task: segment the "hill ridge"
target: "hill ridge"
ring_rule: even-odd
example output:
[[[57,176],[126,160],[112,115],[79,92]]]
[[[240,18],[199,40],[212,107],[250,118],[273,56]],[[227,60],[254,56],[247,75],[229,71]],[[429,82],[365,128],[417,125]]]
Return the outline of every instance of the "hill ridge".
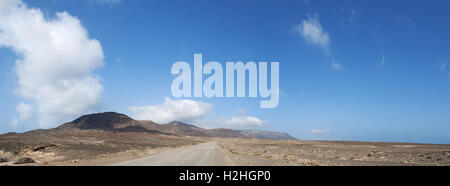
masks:
[[[150,120],[136,120],[124,114],[113,112],[104,112],[102,113],[96,113],[83,115],[72,121],[61,125],[55,128],[57,130],[64,131],[68,131],[76,129],[79,130],[99,130],[115,132],[147,132],[165,134],[169,135],[184,136],[209,137],[240,138],[272,139],[285,140],[291,140],[295,139],[286,133],[270,131],[248,130],[236,130],[223,128],[205,129],[195,125],[176,120],[165,124],[159,124]]]

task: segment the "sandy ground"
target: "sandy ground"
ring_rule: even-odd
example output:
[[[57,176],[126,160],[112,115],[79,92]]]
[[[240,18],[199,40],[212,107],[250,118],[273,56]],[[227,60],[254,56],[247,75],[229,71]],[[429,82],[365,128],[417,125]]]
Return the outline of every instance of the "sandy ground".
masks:
[[[429,165],[450,166],[450,145],[426,144],[398,143],[351,142],[331,141],[303,141],[299,140],[291,141],[256,140],[232,139],[221,139],[218,143],[222,148],[233,154],[233,158],[238,160],[239,164],[244,165],[292,165],[321,166],[392,166],[401,165],[424,166]]]
[[[29,166],[64,165],[78,166],[89,165],[208,165],[254,166],[256,165],[269,166],[289,165],[322,166],[336,165],[340,166],[355,165],[359,166],[384,165],[411,165],[415,166],[428,165],[450,166],[450,145],[402,143],[347,142],[337,141],[263,140],[227,138],[209,138],[183,137],[134,133],[127,133],[87,132],[79,131],[68,135],[51,134],[41,135],[34,134],[30,135],[24,134],[4,135],[0,136],[0,165],[25,165]],[[22,164],[15,164],[24,158],[31,158],[34,162],[26,162]]]
[[[107,165],[133,159],[144,157],[166,149],[171,149],[189,145],[193,145],[205,142],[198,138],[194,138],[171,136],[146,134],[138,133],[114,133],[98,131],[77,131],[70,134],[47,134],[43,135],[35,134],[22,134],[4,135],[0,136],[0,166],[5,165],[67,165]],[[30,158],[34,160],[34,163],[17,164],[22,158]]]

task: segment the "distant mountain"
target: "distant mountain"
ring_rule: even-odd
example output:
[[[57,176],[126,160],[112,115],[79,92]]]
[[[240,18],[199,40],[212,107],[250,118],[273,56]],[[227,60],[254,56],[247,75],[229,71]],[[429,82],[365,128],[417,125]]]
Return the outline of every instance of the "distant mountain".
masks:
[[[269,131],[255,130],[238,130],[237,132],[248,137],[253,138],[259,139],[278,140],[295,140],[297,139],[293,137],[286,133],[280,132]]]
[[[219,128],[217,129],[206,129],[206,133],[211,136],[214,137],[232,138],[248,138],[248,137],[234,130],[230,129],[227,129]]]
[[[206,129],[203,129],[198,127],[194,125],[188,124],[182,122],[176,121],[171,122],[167,124],[159,124],[155,123],[152,121],[147,121],[143,120],[145,121],[139,121],[145,128],[162,132],[174,134],[180,136],[189,136],[208,137],[212,137],[211,135],[207,134],[207,133]]]
[[[187,124],[182,122],[176,121],[171,122],[167,124],[160,125],[152,121],[139,121],[142,125],[148,129],[153,130],[161,131],[162,132],[174,134],[180,136],[187,136],[210,137],[238,138],[253,138],[257,139],[280,140],[294,140],[296,139],[286,133],[277,132],[271,131],[249,130],[236,130],[220,128],[216,129],[204,129],[191,124]]]
[[[66,123],[56,128],[47,130],[42,129],[26,132],[30,134],[42,134],[79,131],[100,130],[110,132],[143,132],[155,134],[173,135],[180,136],[214,137],[233,138],[251,138],[264,139],[287,140],[296,139],[285,133],[269,131],[245,130],[236,130],[220,128],[216,129],[204,129],[191,124],[184,123],[179,121],[175,121],[165,124],[159,124],[152,121],[145,120],[139,121],[133,119],[123,114],[112,112],[106,112],[104,113],[100,113],[84,115],[71,122]]]
[[[243,135],[236,131],[231,129],[225,129],[221,128],[217,129],[204,129],[191,124],[184,123],[179,121],[174,121],[167,124],[158,124],[152,121],[147,121],[143,120],[145,121],[139,121],[142,125],[148,129],[174,134],[180,136],[188,136],[209,137],[213,137],[236,138],[247,138],[247,136]]]

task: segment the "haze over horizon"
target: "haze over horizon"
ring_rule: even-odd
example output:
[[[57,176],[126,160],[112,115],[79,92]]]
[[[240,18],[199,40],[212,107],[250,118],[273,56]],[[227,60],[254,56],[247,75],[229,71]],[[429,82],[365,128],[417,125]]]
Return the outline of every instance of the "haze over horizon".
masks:
[[[449,62],[450,26],[448,22],[450,2],[442,0],[426,1],[413,0],[387,1],[318,0],[278,1],[265,0],[231,1],[170,1],[94,0],[68,1],[46,0],[42,1],[20,0],[0,0],[0,98],[0,134],[8,132],[23,132],[39,128],[52,128],[86,114],[111,111],[125,114],[137,120],[152,120],[161,124],[176,120],[194,124],[206,128],[258,129],[286,132],[298,139],[315,140],[343,140],[436,143],[450,144],[450,71]],[[170,87],[174,77],[169,70],[176,61],[186,61],[192,65],[196,53],[203,54],[203,62],[216,61],[223,65],[228,61],[280,62],[280,95],[278,107],[271,109],[261,109],[259,104],[264,98],[173,98]]]

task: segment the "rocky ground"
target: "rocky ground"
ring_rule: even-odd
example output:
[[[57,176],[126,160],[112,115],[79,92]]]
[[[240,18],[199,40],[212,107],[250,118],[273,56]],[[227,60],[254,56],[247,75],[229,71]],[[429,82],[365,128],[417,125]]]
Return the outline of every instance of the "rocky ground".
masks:
[[[385,165],[410,165],[417,166],[427,165],[450,166],[450,145],[402,143],[349,142],[341,141],[313,141],[291,140],[260,140],[244,138],[219,138],[185,137],[135,132],[122,132],[118,133],[93,130],[75,130],[68,133],[51,132],[47,131],[41,135],[39,131],[22,134],[8,134],[0,135],[0,166],[5,165],[108,165],[148,156],[170,149],[212,141],[217,142],[220,151],[224,153],[226,165],[259,165],[266,166],[291,165],[324,166],[334,165],[341,166],[354,165],[358,166]]]
[[[116,133],[100,131],[86,131],[81,130],[68,133],[53,133],[40,135],[36,132],[23,134],[8,134],[0,136],[0,166],[3,165],[105,165],[126,160],[142,157],[156,152],[160,149],[169,148],[174,148],[186,145],[192,145],[203,141],[199,139],[162,135],[154,135],[152,134],[127,132],[121,133]]]
[[[426,144],[400,143],[351,142],[337,141],[312,141],[290,140],[279,141],[269,140],[235,139],[221,139],[218,144],[231,155],[232,161],[245,165],[295,165],[318,166],[371,166],[386,165],[391,166],[402,165],[425,166],[429,165],[450,166],[450,145]]]

